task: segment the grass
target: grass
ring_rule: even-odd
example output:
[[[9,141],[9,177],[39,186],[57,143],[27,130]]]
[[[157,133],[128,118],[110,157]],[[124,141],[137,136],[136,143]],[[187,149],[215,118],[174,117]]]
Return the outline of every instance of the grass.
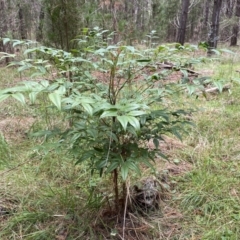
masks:
[[[202,110],[194,115],[194,120],[196,126],[186,140],[190,146],[193,146],[192,150],[181,153],[182,158],[188,159],[193,165],[193,169],[184,175],[176,179],[178,188],[178,193],[172,203],[175,206],[179,207],[179,211],[183,213],[186,217],[182,226],[182,230],[177,239],[239,239],[239,231],[238,229],[240,212],[239,209],[239,169],[240,165],[239,158],[239,143],[240,139],[238,134],[240,125],[238,121],[240,107],[237,96],[239,90],[239,86],[234,86],[232,94],[225,93],[219,96],[212,97],[212,99],[195,102]]]
[[[90,177],[85,165],[75,165],[70,156],[63,152],[43,154],[37,149],[33,150],[39,141],[27,138],[29,129],[39,129],[44,123],[40,113],[34,109],[27,109],[10,99],[0,104],[0,134],[0,182],[0,239],[44,239],[48,240],[57,239],[117,239],[116,231],[121,232],[120,228],[115,224],[115,220],[108,216],[108,211],[100,207],[111,198],[111,189],[109,180],[106,176],[103,182],[98,176]],[[240,112],[240,102],[238,94],[240,87],[233,83],[230,95],[227,91],[221,94],[208,95],[205,99],[202,95],[197,99],[184,96],[180,96],[179,103],[198,109],[191,117],[196,127],[189,127],[189,134],[185,137],[181,147],[177,147],[175,141],[167,151],[170,161],[157,160],[157,172],[161,177],[164,171],[168,174],[166,183],[170,189],[170,196],[161,203],[161,214],[155,213],[146,217],[138,216],[139,226],[144,227],[135,231],[135,239],[204,240],[235,240],[240,239],[240,188],[239,184],[240,174],[240,126],[239,122]],[[207,65],[199,65],[197,71],[213,72],[215,79],[230,79],[234,77],[239,77],[237,72],[240,59],[224,53],[219,62],[213,62]],[[13,82],[18,81],[18,75],[13,68],[0,72],[0,88],[11,86]],[[126,230],[125,239],[130,239],[132,233],[130,228]],[[48,112],[50,120],[56,113]],[[142,177],[148,176],[149,171],[145,170]],[[132,179],[133,183],[140,180]],[[132,215],[132,221],[136,221]]]

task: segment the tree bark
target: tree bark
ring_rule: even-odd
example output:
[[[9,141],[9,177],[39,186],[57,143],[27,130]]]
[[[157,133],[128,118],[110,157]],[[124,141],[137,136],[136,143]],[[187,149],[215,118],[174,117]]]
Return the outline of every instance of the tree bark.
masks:
[[[239,31],[239,19],[238,20],[238,21],[234,23],[232,30],[232,35],[230,41],[230,46],[236,46],[237,44],[237,39]],[[240,0],[237,0],[236,4],[235,13],[236,18],[238,18],[240,17]]]
[[[7,36],[8,30],[9,30],[8,27],[7,10],[8,7],[5,1],[1,0],[0,3],[0,38],[8,37]],[[0,40],[0,51],[3,52],[7,52],[9,44],[3,44],[3,40],[1,39]],[[8,56],[6,59],[5,57],[5,63],[8,64],[9,60]]]
[[[206,0],[204,6],[204,22],[203,20],[204,25],[206,25],[207,26],[209,18],[209,0]]]
[[[45,7],[41,6],[39,17],[39,21],[36,33],[36,40],[40,42],[41,41],[43,40],[43,26],[45,14],[44,12],[44,8]]]
[[[213,53],[212,49],[217,47],[218,39],[219,28],[220,14],[222,4],[222,0],[214,0],[213,10],[212,15],[211,27],[209,35],[208,44],[209,46],[208,51],[208,55],[211,55]]]
[[[18,5],[18,10],[19,24],[19,28],[21,39],[25,40],[26,38],[27,40],[27,36],[24,20],[24,15],[22,5],[21,7],[19,3]]]
[[[186,28],[188,16],[188,11],[190,3],[190,0],[182,0],[182,6],[180,20],[180,25],[178,30],[176,42],[180,43],[180,44],[184,45],[185,39]]]
[[[227,17],[230,18],[231,18],[233,14],[234,4],[235,0],[226,0],[226,8],[225,12]]]
[[[240,0],[237,0],[236,5],[235,11],[235,15],[236,17],[240,17]]]
[[[115,4],[115,0],[110,0],[111,12],[112,16],[113,30],[114,31],[113,40],[114,44],[117,44],[118,42],[118,33],[117,22],[116,9]]]
[[[239,28],[238,23],[235,23],[232,29],[232,35],[230,41],[230,46],[236,46],[237,44],[237,37],[239,32]]]

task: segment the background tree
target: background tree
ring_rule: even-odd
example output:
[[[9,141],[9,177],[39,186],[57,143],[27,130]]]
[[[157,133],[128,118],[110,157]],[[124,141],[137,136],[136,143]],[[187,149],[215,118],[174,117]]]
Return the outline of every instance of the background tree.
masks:
[[[232,28],[232,35],[230,41],[230,46],[236,46],[237,44],[237,38],[239,30],[239,25],[240,9],[240,0],[238,0],[236,1],[235,12],[235,17],[234,21],[235,20],[234,24]]]
[[[0,21],[1,37],[8,37],[18,39],[29,39],[39,41],[45,45],[68,50],[74,48],[75,41],[70,41],[81,36],[84,28],[92,29],[95,27],[108,30],[115,33],[109,41],[115,42],[124,41],[128,44],[145,44],[148,39],[146,36],[154,30],[157,35],[157,42],[172,42],[177,41],[181,43],[187,42],[196,43],[207,40],[211,42],[210,45],[216,46],[217,40],[228,41],[233,34],[232,41],[236,40],[237,25],[238,17],[236,17],[237,4],[237,0],[216,1],[202,0],[171,0],[167,1],[151,0],[134,0],[130,1],[126,0],[75,0],[71,1],[61,0],[32,0],[30,5],[30,0],[1,0],[0,12],[1,11]],[[210,17],[211,12],[214,20],[221,17],[221,22],[215,23]],[[220,10],[216,15],[216,6],[221,6]],[[101,37],[105,38],[106,34]],[[233,41],[231,45],[235,44]]]
[[[40,9],[39,18],[38,27],[37,25],[36,34],[36,40],[40,42],[44,41],[43,40],[43,32],[44,16],[45,16],[43,4]]]
[[[213,10],[212,14],[211,27],[210,31],[209,36],[208,42],[209,46],[208,54],[210,54],[212,53],[212,49],[217,47],[219,28],[220,13],[222,5],[222,0],[214,0]]]
[[[235,2],[237,0],[225,0],[227,1],[222,4],[225,4],[225,13],[227,17],[231,18],[233,14]]]
[[[203,9],[204,7],[204,18],[203,25],[207,26],[209,18],[209,2],[210,1],[206,0]]]
[[[45,17],[44,26],[45,42],[48,45],[52,45],[56,47],[56,48],[60,48],[68,51],[71,49],[70,42],[72,39],[76,38],[77,34],[79,33],[79,29],[80,17],[78,9],[80,8],[80,2],[76,0],[69,1],[61,0],[55,0],[49,1],[45,0],[43,4],[44,4],[44,19]]]
[[[188,16],[188,12],[190,1],[191,0],[182,0],[182,6],[180,18],[179,25],[180,23],[179,27],[176,41],[181,44],[184,45],[185,37],[186,28]]]
[[[19,3],[18,5],[18,9],[19,25],[19,30],[21,38],[22,39],[27,39],[27,34],[26,29],[27,31],[25,24],[23,11],[24,11],[23,5],[22,7]]]
[[[7,16],[6,6],[4,1],[0,1],[0,37],[2,38],[6,36],[8,29],[7,23],[7,19],[6,14]],[[0,51],[4,52],[5,51],[5,47],[2,40],[0,42]]]

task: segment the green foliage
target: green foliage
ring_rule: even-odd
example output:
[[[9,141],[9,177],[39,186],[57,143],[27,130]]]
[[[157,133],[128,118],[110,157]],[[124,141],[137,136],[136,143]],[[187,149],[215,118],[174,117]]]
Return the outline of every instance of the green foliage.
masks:
[[[0,99],[3,100],[10,96],[24,104],[29,102],[33,105],[37,104],[38,96],[44,96],[45,99],[49,99],[51,104],[58,109],[69,123],[69,127],[60,129],[52,127],[34,134],[34,136],[43,137],[47,140],[52,137],[57,144],[53,145],[47,141],[45,146],[47,150],[53,147],[67,149],[76,160],[76,163],[86,162],[92,174],[96,171],[102,174],[114,173],[114,178],[116,201],[116,209],[119,201],[118,192],[118,172],[124,184],[130,172],[141,173],[141,163],[153,169],[153,163],[157,154],[164,158],[158,143],[163,140],[162,134],[172,134],[180,139],[184,129],[184,125],[190,123],[183,117],[191,112],[189,110],[179,109],[171,109],[168,104],[172,102],[175,93],[189,88],[189,84],[194,85],[188,80],[183,83],[179,82],[173,85],[165,81],[168,75],[175,71],[181,71],[187,80],[189,75],[185,69],[186,64],[193,64],[203,61],[203,59],[186,58],[188,53],[197,50],[196,46],[179,47],[174,45],[162,45],[158,47],[140,51],[131,46],[105,45],[94,39],[101,37],[104,32],[100,29],[90,30],[85,28],[83,41],[78,39],[79,44],[86,43],[87,47],[82,47],[81,51],[77,49],[71,53],[60,50],[42,46],[26,49],[25,54],[33,53],[36,57],[35,59],[26,59],[16,64],[20,66],[17,71],[34,70],[32,77],[43,76],[41,81],[26,81],[17,86],[1,91]],[[169,71],[164,71],[158,74],[147,72],[148,68],[157,69],[157,63],[169,60],[175,66]],[[43,78],[57,68],[59,76],[51,82]],[[148,145],[151,139],[156,147],[150,151]],[[181,57],[175,57],[181,52]],[[103,79],[97,78],[103,75]]]
[[[112,174],[108,174],[106,166],[100,178],[96,168],[89,182],[89,170],[93,161],[87,159],[72,167],[74,153],[71,136],[79,132],[83,135],[83,131],[89,136],[90,126],[102,121],[111,122],[111,116],[97,116],[88,106],[95,109],[91,93],[102,93],[101,98],[107,99],[109,72],[105,62],[99,63],[100,57],[92,54],[97,50],[105,47],[97,42],[90,52],[83,49],[88,45],[79,44],[80,51],[70,53],[73,58],[81,56],[85,60],[90,59],[90,65],[86,62],[69,64],[74,67],[71,76],[64,66],[65,56],[60,50],[50,49],[48,53],[32,51],[32,56],[38,58],[31,60],[31,68],[20,72],[25,77],[35,73],[28,81],[10,89],[1,91],[2,100],[8,100],[0,103],[3,110],[0,118],[12,117],[32,116],[32,111],[39,121],[31,129],[32,136],[42,138],[35,141],[29,137],[15,142],[11,141],[12,166],[21,165],[2,175],[1,207],[2,215],[0,239],[36,239],[75,238],[104,239],[111,234],[121,234],[122,223],[116,226],[115,219],[109,221],[108,213],[102,209],[103,203],[112,203],[113,196],[111,182]],[[157,177],[162,177],[171,192],[171,199],[160,203],[164,216],[174,216],[169,218],[163,218],[156,215],[144,218],[142,226],[151,225],[151,229],[143,232],[140,237],[151,239],[167,238],[172,239],[238,239],[240,214],[239,201],[239,137],[236,133],[239,129],[239,88],[235,83],[231,83],[231,94],[224,92],[220,95],[207,94],[207,100],[198,93],[198,100],[186,95],[186,88],[192,89],[191,95],[201,86],[212,87],[212,80],[206,77],[189,80],[186,64],[191,60],[195,66],[194,71],[211,73],[210,69],[214,71],[213,81],[223,84],[229,81],[230,76],[233,81],[239,82],[239,77],[237,72],[239,59],[234,56],[236,63],[230,67],[231,62],[219,55],[217,61],[208,60],[208,64],[204,66],[204,60],[194,59],[195,55],[199,56],[202,51],[187,50],[188,45],[181,49],[175,49],[175,45],[165,45],[155,49],[135,51],[142,54],[136,61],[136,66],[142,66],[135,76],[141,71],[142,78],[133,79],[129,92],[133,92],[142,86],[148,77],[153,79],[153,86],[163,93],[160,101],[151,103],[148,108],[139,110],[147,113],[161,111],[173,112],[180,108],[185,109],[186,104],[202,110],[186,116],[187,119],[193,119],[195,125],[194,129],[188,127],[189,136],[184,137],[184,146],[179,149],[175,142],[167,152],[170,161],[165,168],[157,157]],[[74,109],[65,109],[67,104],[62,100],[73,95],[71,86],[78,86],[78,92],[84,92],[87,105],[83,102],[76,105]],[[1,71],[1,86],[12,86],[17,77],[17,68],[9,68]],[[135,174],[138,170],[132,170],[127,164],[117,168],[120,179],[128,174],[131,184],[136,183]],[[29,107],[23,114],[20,109],[16,112],[11,109],[21,105],[13,106],[15,98],[6,99],[17,93],[24,95],[24,104]],[[85,151],[90,149],[92,145],[84,144],[79,137],[76,147],[75,161],[79,160]],[[179,63],[180,69],[160,70],[159,66],[169,55],[171,63]],[[126,131],[116,115],[116,121],[121,131],[129,135],[128,128],[135,129],[128,120]],[[51,101],[49,96],[56,91],[61,100],[61,110],[57,108],[59,100]],[[181,72],[175,82],[171,84],[167,81],[175,71]],[[140,162],[139,168],[144,178],[149,173]],[[133,110],[117,108],[112,111],[122,112],[126,115]],[[44,75],[37,67],[40,62],[47,70]],[[86,122],[84,129],[76,126],[83,118]],[[140,122],[140,131],[144,134],[141,128],[142,115],[134,115]],[[51,56],[51,50],[55,56],[59,50],[59,62]],[[33,152],[29,149],[38,143],[42,143]],[[95,141],[95,131],[88,139]],[[113,142],[113,133],[108,137],[108,142]],[[138,146],[143,147],[144,141],[140,140]],[[96,70],[95,66],[101,66],[102,71]],[[145,94],[139,97],[145,97],[148,104],[149,100]],[[180,116],[178,120],[184,120],[185,116]],[[169,225],[174,230],[169,233]],[[174,116],[169,115],[169,119],[173,120]],[[123,96],[120,92],[118,100]],[[11,131],[16,132],[13,125]],[[153,163],[150,158],[150,168]],[[136,227],[141,226],[138,221]],[[159,121],[157,116],[154,121]],[[46,119],[46,124],[41,121]],[[152,124],[149,119],[147,124]],[[157,146],[157,140],[153,140]]]

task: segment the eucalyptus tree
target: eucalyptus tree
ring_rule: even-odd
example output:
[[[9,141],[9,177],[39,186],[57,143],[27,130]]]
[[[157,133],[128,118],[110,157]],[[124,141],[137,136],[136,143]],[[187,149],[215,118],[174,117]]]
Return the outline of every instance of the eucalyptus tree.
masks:
[[[219,29],[220,13],[222,5],[222,0],[214,0],[213,9],[212,14],[211,27],[208,40],[209,49],[208,50],[208,54],[212,54],[212,49],[217,47],[218,39]]]
[[[208,29],[209,22],[210,8],[210,4],[211,4],[209,0],[205,0],[202,4],[202,15],[203,15],[201,23],[202,27],[201,28],[201,33],[202,39],[207,39]]]
[[[185,35],[187,23],[188,16],[188,12],[190,3],[190,0],[182,0],[182,6],[180,18],[179,25],[180,23],[178,30],[177,37],[176,41],[181,44],[183,45],[185,40]]]
[[[1,1],[0,3],[0,52],[6,52],[6,46],[3,42],[3,40],[1,40],[4,36],[6,33],[7,35],[8,27],[7,21],[6,14],[7,16],[6,6],[4,1]],[[8,58],[6,58],[5,61],[8,62]]]
[[[239,25],[240,9],[240,0],[236,0],[235,11],[235,15],[234,24],[232,28],[232,35],[230,41],[230,46],[236,46],[237,44],[237,39],[239,31]]]

